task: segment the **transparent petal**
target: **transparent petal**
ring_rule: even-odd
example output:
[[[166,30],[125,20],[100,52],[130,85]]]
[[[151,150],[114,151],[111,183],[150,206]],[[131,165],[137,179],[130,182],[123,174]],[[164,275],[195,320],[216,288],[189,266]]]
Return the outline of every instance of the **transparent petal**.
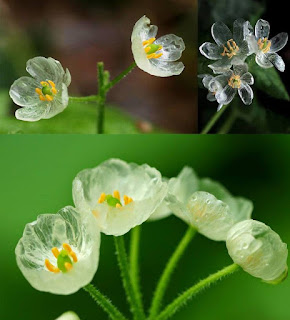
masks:
[[[162,49],[158,51],[158,53],[160,52],[164,54],[159,58],[160,60],[169,61],[174,61],[179,60],[185,48],[185,45],[183,39],[173,34],[169,34],[161,37],[157,39],[154,43],[158,45],[162,45]]]
[[[274,53],[266,53],[265,55],[269,62],[273,64],[280,72],[284,72],[285,70],[285,64],[282,58],[278,54]]]
[[[250,105],[252,103],[253,97],[254,96],[253,91],[250,86],[246,83],[241,82],[241,86],[238,90],[239,95],[241,99],[245,105]]]
[[[238,53],[233,59],[237,58],[243,62],[249,54],[250,50],[249,47],[249,43],[245,40],[241,42],[239,46],[239,49]],[[234,62],[233,64],[235,64]]]
[[[256,24],[255,27],[255,35],[257,39],[264,38],[269,38],[270,29],[270,25],[268,21],[261,19],[259,19]]]
[[[63,79],[64,84],[68,87],[71,83],[71,75],[68,69],[67,68]]]
[[[253,85],[254,83],[254,78],[252,74],[248,72],[244,73],[241,77],[241,80],[246,83],[250,85]]]
[[[80,320],[80,319],[77,315],[77,314],[71,311],[67,311],[69,312],[66,312],[56,319],[57,320]]]
[[[237,91],[237,89],[235,89],[228,85],[226,85],[224,89],[221,91],[217,97],[218,104],[219,103],[223,103],[225,105],[229,104],[234,98],[235,95]]]
[[[162,180],[160,172],[154,168],[147,165],[139,165],[132,163],[128,163],[118,159],[111,159],[104,162],[95,168],[81,171],[74,180],[73,185],[73,197],[75,205],[80,212],[85,215],[90,215],[94,214],[96,221],[102,232],[111,235],[119,236],[126,233],[132,228],[141,224],[149,218],[161,203],[165,196],[167,191],[167,183]],[[131,203],[118,208],[112,207],[104,203],[99,204],[98,201],[101,193],[112,194],[115,190],[119,191],[122,198],[125,194],[133,199]]]
[[[256,56],[255,60],[258,65],[263,68],[269,68],[273,67],[273,64],[268,60],[266,55],[260,52],[256,54]]]
[[[215,63],[208,65],[208,67],[212,69],[215,74],[223,73],[228,71],[231,67],[232,63],[231,60],[225,57],[221,59],[216,61]]]
[[[239,265],[247,272],[253,276],[264,280],[265,281],[274,281],[284,275],[287,270],[287,258],[288,254],[287,245],[283,243],[279,235],[266,225],[264,223],[253,220],[245,220],[233,226],[229,232],[227,237],[226,244],[229,254],[235,263]]]
[[[15,117],[19,120],[33,122],[38,121],[45,118],[49,110],[47,103],[43,103],[41,100],[38,105],[29,107],[24,107],[17,109],[15,113]]]
[[[147,71],[149,73],[156,76],[165,77],[181,74],[185,67],[183,63],[181,62],[171,62],[163,61],[160,59],[150,59],[149,61],[152,67]]]
[[[158,27],[154,25],[150,25],[150,19],[148,18],[145,15],[139,19],[135,24],[133,29],[131,37],[131,42],[136,41],[137,38],[141,43],[145,40],[147,40],[151,38],[156,38]]]
[[[190,218],[190,224],[198,229],[199,233],[200,233],[212,240],[219,241],[226,240],[227,234],[230,229],[235,223],[235,222],[231,214],[229,206],[225,203],[219,200],[214,196],[207,192],[199,191],[194,193],[193,193],[189,200],[188,205],[189,214]]]
[[[270,48],[269,53],[274,53],[279,51],[287,44],[288,38],[288,34],[284,32],[277,34],[276,36],[271,39],[270,38],[271,43],[271,47]]]
[[[216,98],[214,93],[213,92],[209,92],[207,95],[207,100],[211,101],[212,102],[216,101]]]
[[[233,38],[235,42],[236,42],[239,46],[245,38],[245,25],[246,21],[243,19],[238,19],[234,21],[233,28]]]
[[[233,74],[231,70],[224,73],[213,78],[211,82],[210,80],[209,86],[209,90],[214,92],[221,91],[223,87],[227,86],[228,80],[232,75]]]
[[[232,33],[228,27],[222,22],[215,22],[212,26],[211,31],[213,39],[214,39],[219,46],[223,46],[227,41],[233,38]]]
[[[259,51],[259,49],[257,41],[254,35],[250,35],[245,39],[247,39],[246,42],[247,40],[249,50],[248,55],[248,56],[254,53],[260,52]]]
[[[198,76],[201,78],[202,78],[202,82],[205,88],[207,89],[209,88],[209,84],[210,82],[214,77],[211,75],[207,74],[203,74]]]
[[[255,38],[254,29],[250,22],[248,21],[246,21],[243,27],[244,29],[244,33],[245,39],[249,37],[250,36],[254,36]]]
[[[200,51],[202,55],[203,55],[207,58],[213,60],[217,60],[222,58],[221,54],[223,50],[222,49],[222,48],[215,44],[208,42],[204,42],[199,48]]]
[[[38,95],[35,91],[36,88],[39,87],[39,83],[34,79],[30,77],[22,77],[13,82],[9,93],[14,103],[20,106],[27,107],[25,106],[30,107],[38,105],[40,101]]]
[[[56,294],[71,294],[77,291],[84,286],[90,283],[98,267],[99,258],[100,234],[94,220],[91,216],[82,217],[73,207],[65,207],[56,214],[45,214],[38,216],[37,220],[31,223],[26,225],[22,238],[19,241],[15,250],[17,263],[24,276],[35,289]],[[57,266],[57,260],[52,253],[51,249],[55,247],[60,251],[64,243],[69,244],[79,260],[73,264],[73,269],[65,273],[61,272],[55,273],[48,271],[45,265],[45,259],[48,259],[55,266]]]
[[[245,63],[243,64],[234,65],[233,68],[234,74],[237,75],[241,76],[246,73],[248,72],[248,65]]]

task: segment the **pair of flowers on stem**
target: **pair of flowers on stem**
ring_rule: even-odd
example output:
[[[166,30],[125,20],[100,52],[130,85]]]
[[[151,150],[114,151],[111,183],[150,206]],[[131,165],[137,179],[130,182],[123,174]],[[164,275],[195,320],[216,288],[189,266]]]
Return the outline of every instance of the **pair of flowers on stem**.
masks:
[[[136,66],[148,73],[154,76],[167,77],[174,75],[178,75],[184,70],[184,63],[178,62],[185,48],[183,39],[173,34],[169,34],[156,39],[158,27],[154,25],[150,25],[150,21],[146,16],[142,16],[135,24],[131,37],[132,47],[132,51],[135,61],[121,74],[111,81],[109,72],[104,70],[104,66],[102,62],[98,63],[98,82],[99,90],[98,95],[86,97],[68,97],[68,87],[71,82],[71,77],[68,69],[64,70],[60,62],[52,58],[37,57],[32,59],[27,62],[26,70],[33,77],[22,77],[16,80],[12,85],[10,91],[10,96],[16,104],[22,107],[16,111],[15,115],[17,119],[25,121],[37,121],[41,119],[49,119],[60,113],[67,107],[69,100],[85,102],[97,102],[99,107],[99,133],[103,132],[104,107],[106,99],[106,95],[111,88],[122,79]]]
[[[252,88],[250,86],[254,84],[254,77],[248,70],[248,66],[245,60],[254,54],[256,63],[263,68],[268,68],[275,67],[282,72],[285,70],[285,64],[282,58],[277,54],[286,44],[288,40],[288,34],[283,31],[269,40],[270,28],[270,23],[262,19],[258,20],[254,29],[249,22],[242,19],[236,19],[233,25],[233,34],[225,24],[221,22],[217,22],[213,24],[211,30],[212,36],[216,43],[205,42],[199,48],[202,55],[211,60],[217,61],[207,66],[218,76],[207,74],[200,75],[204,86],[209,90],[207,97],[208,101],[217,101],[219,105],[217,111],[218,111],[224,106],[229,105],[237,93],[238,93],[242,101],[245,105],[251,105],[254,96]]]
[[[232,196],[222,185],[209,179],[199,179],[191,168],[185,167],[177,177],[169,179],[162,177],[158,170],[147,165],[139,165],[116,159],[111,159],[94,168],[81,171],[73,181],[73,196],[75,208],[69,206],[62,209],[56,214],[45,214],[38,216],[36,221],[26,225],[23,235],[16,248],[16,256],[18,265],[23,274],[33,287],[39,290],[59,294],[71,294],[83,287],[109,315],[113,319],[125,319],[118,309],[90,283],[97,271],[99,260],[100,232],[114,236],[118,260],[125,290],[135,319],[145,319],[138,276],[138,255],[140,235],[140,226],[143,222],[161,219],[173,214],[180,218],[188,224],[189,228],[167,264],[154,293],[150,310],[149,319],[166,319],[179,309],[190,298],[208,285],[237,270],[239,266],[252,275],[266,282],[275,284],[284,280],[287,274],[287,258],[288,252],[286,244],[282,242],[278,234],[263,223],[250,219],[254,204],[246,199]],[[234,263],[192,286],[161,311],[162,301],[172,272],[196,231],[215,241],[226,241],[228,252]],[[132,229],[130,259],[128,260],[123,236]]]

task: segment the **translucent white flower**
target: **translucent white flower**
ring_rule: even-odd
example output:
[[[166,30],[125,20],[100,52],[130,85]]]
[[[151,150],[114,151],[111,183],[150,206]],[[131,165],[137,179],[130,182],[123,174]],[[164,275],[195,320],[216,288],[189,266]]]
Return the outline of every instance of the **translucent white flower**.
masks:
[[[239,223],[232,227],[228,234],[226,243],[229,254],[235,263],[239,265],[247,272],[253,276],[260,278],[267,282],[276,284],[282,281],[286,278],[288,269],[287,264],[287,258],[288,254],[287,245],[283,243],[279,235],[266,225],[261,222],[253,220],[247,220]]]
[[[161,37],[156,40],[156,37],[158,28],[154,25],[150,25],[150,19],[144,15],[135,24],[131,37],[133,56],[138,67],[144,71],[152,75],[162,77],[166,77],[174,75],[178,75],[183,71],[184,67],[183,62],[175,62],[181,58],[182,52],[185,48],[183,39],[173,34],[169,34]]]
[[[211,60],[216,60],[216,62],[208,66],[213,70],[214,73],[222,73],[230,69],[232,65],[239,64],[243,63],[249,53],[249,49],[247,41],[245,39],[245,21],[242,19],[238,19],[234,21],[233,28],[233,34],[230,30],[223,22],[217,22],[213,24],[211,30],[212,36],[216,43],[216,44],[206,42],[201,45],[199,49],[201,53],[207,58]]]
[[[77,315],[77,314],[71,311],[67,311],[69,312],[66,312],[56,319],[57,320],[80,320],[80,319]]]
[[[15,115],[17,119],[25,121],[37,121],[41,119],[49,119],[61,112],[67,107],[69,99],[67,89],[71,82],[71,77],[68,69],[64,70],[60,62],[52,58],[36,57],[35,58],[28,60],[26,70],[32,77],[25,76],[18,79],[11,86],[9,94],[14,103],[22,107],[16,111]]]
[[[247,39],[250,49],[250,54],[256,54],[256,60],[257,64],[263,68],[269,68],[275,66],[279,71],[283,72],[285,69],[285,64],[283,60],[276,52],[280,51],[286,44],[288,40],[288,35],[286,32],[282,32],[269,40],[270,26],[269,22],[259,18],[255,26],[255,31],[248,21],[247,23],[247,30],[248,34]]]
[[[220,83],[224,87],[216,96],[218,103],[222,105],[226,105],[230,103],[234,98],[237,93],[238,93],[242,101],[246,105],[250,105],[252,102],[254,96],[252,88],[249,86],[254,84],[254,79],[251,73],[248,72],[248,68],[247,64],[242,64],[233,66],[233,72],[231,69],[223,74],[216,77],[215,81]]]
[[[17,263],[21,271],[30,284],[37,290],[59,294],[71,294],[77,291],[91,281],[98,267],[99,257],[100,237],[100,233],[97,228],[94,220],[91,216],[85,217],[81,215],[72,207],[69,206],[62,209],[56,214],[43,214],[38,216],[37,220],[26,225],[22,238],[19,241],[15,250]]]
[[[202,78],[202,82],[205,88],[208,89],[207,99],[210,101],[217,101],[217,98],[222,90],[223,90],[223,86],[222,85],[219,81],[219,78],[208,74],[203,74],[198,76],[201,78]],[[217,110],[218,111],[222,108],[223,104],[219,104]]]
[[[225,240],[229,229],[236,223],[246,219],[250,219],[253,208],[252,202],[246,199],[239,197],[234,197],[219,183],[207,178],[198,179],[192,168],[185,167],[177,177],[169,180],[168,187],[168,194],[166,197],[167,204],[174,214],[189,224],[198,229],[198,231],[213,240]]]
[[[160,172],[146,164],[142,165],[138,165],[134,163],[130,163],[117,159],[111,159],[104,162],[95,168],[81,171],[74,180],[73,185],[73,199],[78,210],[85,215],[93,215],[97,224],[103,233],[116,236],[123,235],[136,226],[141,224],[149,218],[161,203],[165,196],[167,191],[167,183],[163,182]]]

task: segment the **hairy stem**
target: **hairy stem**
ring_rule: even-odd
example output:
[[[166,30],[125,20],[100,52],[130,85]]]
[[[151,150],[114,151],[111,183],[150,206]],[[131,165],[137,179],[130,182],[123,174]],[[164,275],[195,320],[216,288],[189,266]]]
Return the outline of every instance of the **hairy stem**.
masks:
[[[223,278],[228,275],[233,273],[239,269],[239,266],[236,264],[232,264],[213,274],[204,279],[199,281],[199,282],[188,289],[180,295],[163,310],[154,320],[165,320],[174,315],[181,307],[185,305],[187,301],[197,294],[202,290],[208,287],[212,284]]]
[[[224,106],[223,106],[221,110],[215,113],[213,116],[202,131],[201,130],[201,134],[207,134],[212,128],[222,115],[226,110],[228,108],[229,104]]]
[[[106,92],[104,88],[104,66],[103,62],[99,62],[97,65],[98,83],[98,94],[99,98],[98,103],[98,114],[97,129],[97,133],[99,134],[103,134],[104,132],[104,118],[105,108]]]
[[[136,226],[136,227],[132,229],[131,233],[130,246],[130,270],[132,282],[133,285],[139,301],[139,303],[143,308],[142,300],[142,296],[140,288],[139,267],[139,261],[138,263],[139,257],[140,237],[141,230],[141,226]]]
[[[97,102],[98,100],[98,95],[90,95],[92,96],[80,97],[69,97],[70,101],[81,102],[89,103],[90,102]]]
[[[140,320],[145,319],[145,316],[142,305],[141,305],[137,294],[134,286],[133,285],[130,273],[128,258],[126,253],[124,239],[122,235],[118,237],[114,237],[118,261],[121,273],[122,282],[127,296],[127,299],[130,305],[130,309],[133,315],[135,320]]]
[[[110,300],[97,289],[96,289],[94,285],[90,284],[89,284],[82,288],[93,298],[93,299],[109,316],[112,320],[126,320],[127,318],[114,306]]]
[[[160,278],[155,290],[150,309],[149,319],[155,319],[161,307],[162,302],[165,292],[170,280],[172,274],[177,265],[185,250],[196,233],[196,229],[195,229],[190,226],[187,230],[177,247],[168,261],[166,266]]]

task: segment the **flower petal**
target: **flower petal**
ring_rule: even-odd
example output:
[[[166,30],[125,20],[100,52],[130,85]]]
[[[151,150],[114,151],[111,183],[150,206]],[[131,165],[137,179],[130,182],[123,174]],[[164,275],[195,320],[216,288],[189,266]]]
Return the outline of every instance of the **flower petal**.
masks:
[[[226,85],[224,89],[216,96],[218,103],[223,103],[221,104],[226,105],[228,104],[233,100],[235,95],[237,91],[237,90],[228,85]]]
[[[232,63],[231,60],[225,57],[219,60],[218,60],[212,64],[208,65],[208,67],[212,69],[215,74],[218,74],[223,73],[227,71],[231,68]]]
[[[285,70],[285,64],[282,58],[278,54],[274,53],[268,53],[267,52],[266,57],[280,72],[284,72]]]
[[[288,38],[288,34],[284,32],[277,34],[276,36],[271,39],[270,38],[271,43],[271,47],[270,48],[269,53],[274,53],[279,51],[287,44]]]
[[[248,65],[245,63],[243,64],[234,65],[233,68],[234,74],[237,75],[241,76],[246,73],[248,72]]]
[[[39,83],[34,79],[30,77],[22,77],[14,81],[14,82],[11,87],[9,93],[10,96],[14,102],[16,104],[20,106],[26,107],[32,107],[38,105],[40,101],[38,95],[35,91],[36,88],[39,87]]]
[[[150,19],[144,15],[143,17],[142,17],[135,23],[131,37],[131,41],[133,42],[137,39],[141,40],[142,43],[144,40],[148,40],[151,38],[156,38],[158,27],[154,25],[150,25]]]
[[[80,319],[77,315],[77,314],[71,311],[67,311],[69,312],[66,312],[56,319],[57,320],[80,320]]]
[[[245,20],[240,18],[240,19],[235,20],[233,26],[233,38],[235,42],[239,45],[245,38],[245,25],[246,21]]]
[[[244,73],[241,77],[241,80],[246,83],[250,85],[253,85],[254,83],[254,78],[252,74],[248,72]]]
[[[213,92],[209,92],[207,95],[207,100],[211,101],[212,102],[216,101],[216,98],[214,93]]]
[[[269,38],[270,29],[270,25],[268,21],[261,19],[259,19],[256,24],[255,27],[255,35],[257,39],[264,38]]]
[[[169,62],[163,61],[159,58],[160,59],[153,59],[149,60],[151,65],[150,70],[146,71],[152,75],[153,75],[161,77],[166,77],[181,74],[185,67],[183,63],[181,62]]]
[[[213,39],[214,39],[219,46],[223,46],[227,41],[233,38],[232,33],[228,27],[222,22],[215,22],[212,26],[211,31]]]
[[[212,75],[206,74],[202,74],[197,76],[200,78],[202,78],[202,82],[205,88],[207,89],[209,88],[209,84],[210,82],[214,77]]]
[[[222,49],[218,45],[208,42],[204,42],[199,48],[200,51],[202,55],[203,55],[207,58],[213,60],[217,60],[222,58],[221,53],[222,53]]]
[[[242,82],[241,85],[241,86],[238,90],[239,95],[241,99],[245,105],[250,105],[252,103],[253,97],[254,96],[253,92],[251,88],[248,84]]]
[[[256,54],[256,56],[255,60],[258,65],[263,68],[269,68],[273,67],[273,64],[268,60],[266,55],[260,52]]]
[[[43,119],[44,119],[47,114],[49,110],[47,103],[45,103],[39,102],[39,105],[29,107],[25,107],[17,109],[15,113],[15,117],[19,120],[33,122]]]
[[[162,56],[158,59],[165,61],[175,61],[181,58],[182,53],[185,49],[185,45],[183,39],[173,34],[169,34],[161,37],[157,39],[154,43],[158,45],[162,45],[162,49],[158,51],[158,53],[162,53]]]

